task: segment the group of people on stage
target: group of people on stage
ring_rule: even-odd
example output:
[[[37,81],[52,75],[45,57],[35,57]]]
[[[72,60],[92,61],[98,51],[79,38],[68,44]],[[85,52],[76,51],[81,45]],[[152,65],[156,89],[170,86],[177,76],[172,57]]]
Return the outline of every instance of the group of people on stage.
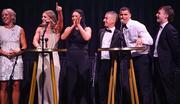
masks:
[[[176,104],[175,75],[175,71],[180,69],[180,35],[170,22],[173,20],[174,14],[174,9],[168,5],[166,6],[161,6],[156,14],[157,20],[160,26],[154,38],[152,38],[145,26],[145,25],[135,20],[131,19],[131,10],[127,7],[121,7],[118,14],[114,11],[106,11],[103,21],[105,27],[99,30],[95,48],[134,47],[145,47],[145,50],[135,50],[130,52],[133,62],[140,104]],[[66,51],[67,62],[66,66],[67,88],[66,104],[92,104],[90,97],[90,71],[91,66],[88,54],[88,44],[91,38],[92,32],[91,28],[85,25],[85,16],[83,10],[79,9],[75,9],[72,13],[72,24],[64,29],[62,7],[56,4],[56,10],[58,15],[57,17],[55,12],[51,10],[44,11],[42,15],[42,23],[37,27],[33,41],[34,48],[58,48],[58,40],[68,40],[69,43]],[[19,104],[20,90],[20,81],[23,80],[23,65],[22,56],[13,55],[28,47],[27,46],[24,29],[16,24],[16,14],[13,9],[8,8],[2,10],[1,17],[4,25],[0,27],[0,104],[6,104],[9,102],[8,91],[8,84],[11,74],[13,82],[12,99],[13,104]],[[110,71],[112,63],[111,64],[111,59],[116,58],[118,61],[118,67],[122,76],[118,76],[118,81],[120,81],[121,90],[117,90],[117,92],[122,94],[122,99],[117,98],[116,101],[121,100],[122,104],[130,104],[129,78],[128,73],[129,64],[126,57],[123,53],[118,54],[114,54],[108,51],[97,52],[97,66],[95,80],[97,81],[95,89],[96,93],[95,97],[97,104],[107,104],[109,84]],[[50,70],[50,57],[47,53],[43,55],[39,54],[38,59],[37,81],[38,87],[38,103],[50,104],[54,104],[53,100]],[[58,52],[53,52],[53,56],[55,72],[55,76],[57,88],[59,88],[59,77],[61,68]],[[119,17],[121,24],[121,29],[114,27]],[[42,67],[42,61],[44,61],[44,70]],[[57,94],[59,99],[59,89],[57,89]],[[42,88],[42,83],[44,80],[44,87]]]

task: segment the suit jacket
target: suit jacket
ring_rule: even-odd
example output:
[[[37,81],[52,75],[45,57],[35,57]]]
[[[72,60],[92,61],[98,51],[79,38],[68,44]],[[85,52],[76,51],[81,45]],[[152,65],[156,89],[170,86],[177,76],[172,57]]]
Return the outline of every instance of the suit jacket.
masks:
[[[175,71],[179,69],[180,71],[180,35],[174,27],[169,23],[164,27],[164,28],[161,33],[159,39],[158,45],[157,47],[157,51],[159,59],[160,67],[162,74],[164,77],[168,77],[168,75],[170,75],[174,74]],[[154,48],[153,51],[151,52],[154,52]],[[156,40],[155,38],[154,40]]]
[[[121,32],[117,29],[116,28],[113,34],[110,46],[110,48],[116,48],[114,47],[118,48],[117,47],[125,46],[125,42],[124,37],[122,32]],[[96,44],[97,48],[95,49],[101,48],[102,44],[102,40],[105,33],[105,28],[101,29],[100,29],[98,34],[97,41],[97,46]],[[111,53],[113,52],[110,52],[110,59],[114,58],[118,55],[117,54],[115,55]],[[101,52],[98,52],[98,58],[99,60],[101,56]]]

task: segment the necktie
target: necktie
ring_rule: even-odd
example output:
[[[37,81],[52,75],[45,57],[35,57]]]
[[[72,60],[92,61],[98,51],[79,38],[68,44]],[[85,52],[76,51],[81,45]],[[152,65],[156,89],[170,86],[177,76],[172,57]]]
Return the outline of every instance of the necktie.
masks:
[[[120,31],[123,32],[124,29],[128,29],[129,28],[125,25],[127,24],[121,23]]]
[[[110,32],[111,34],[112,31],[106,28],[105,27],[105,31]]]
[[[126,28],[127,30],[128,26],[127,28],[126,24],[122,24],[122,28]]]

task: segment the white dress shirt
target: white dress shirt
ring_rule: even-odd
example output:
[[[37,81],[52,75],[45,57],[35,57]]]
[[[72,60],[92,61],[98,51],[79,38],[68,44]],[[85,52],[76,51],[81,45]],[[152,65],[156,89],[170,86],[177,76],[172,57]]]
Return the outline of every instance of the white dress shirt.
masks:
[[[136,56],[142,54],[148,54],[150,49],[150,45],[154,44],[153,43],[153,40],[146,28],[145,25],[144,25],[141,23],[137,21],[130,19],[127,24],[126,23],[127,28],[123,28],[123,32],[125,39],[125,40],[127,47],[137,47],[136,44],[136,40],[139,38],[143,39],[142,40],[142,44],[143,46],[141,47],[146,47],[146,49],[144,50],[135,50],[131,51],[132,55],[132,56]]]
[[[112,39],[114,33],[115,27],[110,28],[108,29],[112,31],[110,32],[105,31],[107,32],[105,32],[102,40],[102,44],[101,48],[110,48],[111,43]],[[110,59],[109,51],[101,51],[101,59]]]
[[[159,41],[160,35],[163,29],[168,22],[164,22],[166,23],[161,24],[156,38],[155,44],[154,55],[152,56],[157,57],[158,57],[157,48],[157,46]]]

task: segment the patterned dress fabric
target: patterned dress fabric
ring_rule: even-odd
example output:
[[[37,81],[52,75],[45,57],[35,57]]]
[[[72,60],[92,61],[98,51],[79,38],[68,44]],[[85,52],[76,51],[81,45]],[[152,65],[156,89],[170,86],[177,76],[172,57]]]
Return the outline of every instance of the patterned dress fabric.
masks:
[[[13,50],[20,49],[20,33],[21,27],[17,25],[15,25],[15,26],[11,28],[7,28],[3,26],[0,26],[0,45],[1,49],[8,52],[9,51]],[[1,81],[5,81],[9,80],[10,76],[12,72],[14,63],[15,63],[16,57],[10,59],[6,57],[1,55],[0,58],[0,79]],[[19,80],[23,79],[23,65],[22,56],[18,56],[17,64],[16,65],[14,71],[13,80]]]

